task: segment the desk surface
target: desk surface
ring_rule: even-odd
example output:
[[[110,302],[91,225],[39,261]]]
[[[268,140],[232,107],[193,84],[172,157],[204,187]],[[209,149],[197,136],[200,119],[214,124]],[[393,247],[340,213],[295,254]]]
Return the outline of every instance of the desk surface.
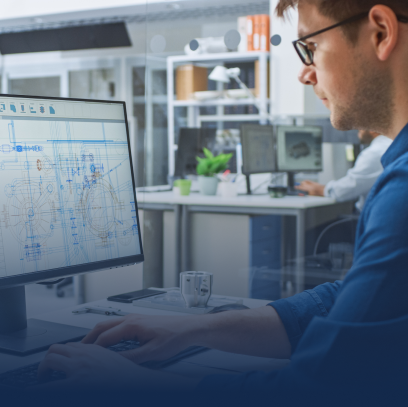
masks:
[[[283,368],[290,362],[286,360],[280,360],[239,355],[213,350],[187,358],[176,364],[168,367],[163,370],[180,375],[200,379],[208,375],[215,374],[237,374],[241,372],[256,370],[269,371]],[[112,302],[105,300],[102,300],[45,314],[35,318],[47,321],[66,324],[91,329],[99,322],[115,318],[103,315],[93,314],[73,314],[72,310],[88,305],[118,308],[125,312],[137,313],[147,315],[181,315],[181,313],[140,307],[136,307],[131,304],[123,304]],[[0,354],[0,373],[4,372],[37,362],[43,359],[45,352],[41,352],[33,355],[22,357],[4,354]],[[269,301],[256,300],[252,299],[244,299],[244,304],[251,308],[256,308],[266,305]]]
[[[150,204],[187,205],[222,206],[265,208],[304,209],[332,205],[336,203],[335,199],[320,197],[294,197],[290,196],[283,198],[276,199],[272,198],[268,195],[242,195],[232,198],[224,198],[220,196],[205,196],[198,193],[193,193],[188,196],[177,196],[171,191],[169,192],[156,192],[150,193],[142,192],[137,192],[137,199],[140,206],[144,203]]]

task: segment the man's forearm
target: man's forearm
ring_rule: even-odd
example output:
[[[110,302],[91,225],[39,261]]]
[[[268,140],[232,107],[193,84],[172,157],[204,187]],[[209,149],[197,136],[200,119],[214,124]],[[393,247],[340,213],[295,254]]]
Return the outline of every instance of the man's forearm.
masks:
[[[195,327],[192,331],[192,336],[191,340],[197,345],[230,352],[262,357],[281,358],[283,359],[291,357],[291,346],[284,326],[278,314],[274,308],[270,306],[266,306],[261,308],[238,311],[232,311],[211,315],[205,315],[195,320]]]

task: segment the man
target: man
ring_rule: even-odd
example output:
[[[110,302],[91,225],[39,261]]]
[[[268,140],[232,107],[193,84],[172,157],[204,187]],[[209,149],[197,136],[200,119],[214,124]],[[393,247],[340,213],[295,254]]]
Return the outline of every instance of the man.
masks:
[[[291,365],[280,372],[264,373],[257,372],[237,377],[227,376],[206,379],[198,388],[198,394],[191,403],[217,395],[207,406],[221,401],[228,405],[236,405],[242,402],[253,405],[333,405],[390,406],[400,405],[408,380],[408,316],[408,210],[408,125],[408,16],[408,1],[394,0],[339,0],[280,0],[277,13],[282,16],[289,7],[298,7],[300,40],[295,44],[304,64],[298,78],[306,85],[313,86],[316,93],[330,110],[332,124],[339,130],[366,129],[384,134],[395,140],[383,158],[384,171],[371,192],[361,216],[356,240],[355,263],[343,282],[322,285],[288,299],[282,299],[262,308],[202,316],[158,317],[134,315],[100,324],[86,337],[82,344],[52,346],[40,367],[40,376],[53,369],[67,372],[66,385],[84,382],[96,372],[106,384],[115,379],[117,370],[109,376],[109,369],[114,363],[137,362],[166,358],[191,345],[200,345],[231,352],[274,358],[292,358]],[[124,355],[127,360],[95,345],[105,346],[136,336],[143,346]],[[136,365],[133,370],[138,383],[145,384],[144,378],[153,374]],[[155,383],[167,381],[171,377],[159,372]]]
[[[382,157],[392,143],[391,139],[380,134],[366,130],[362,130],[357,134],[362,144],[369,145],[360,154],[357,159],[354,167],[348,171],[346,176],[338,180],[329,182],[326,186],[312,181],[306,180],[295,188],[306,191],[313,196],[322,196],[334,198],[339,202],[354,200],[358,200],[355,207],[361,212],[369,192],[383,171],[381,160]]]

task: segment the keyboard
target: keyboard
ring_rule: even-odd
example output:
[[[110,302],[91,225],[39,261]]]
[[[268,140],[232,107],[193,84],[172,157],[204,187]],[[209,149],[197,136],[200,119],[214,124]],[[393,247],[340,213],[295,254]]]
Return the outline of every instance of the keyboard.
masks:
[[[0,386],[4,386],[9,388],[22,390],[30,386],[34,386],[39,384],[37,377],[38,368],[40,363],[39,362],[0,374]],[[153,369],[160,369],[171,365],[185,358],[208,350],[208,348],[200,347],[189,347],[175,356],[163,361],[151,361],[143,363],[142,366]],[[106,349],[116,352],[121,352],[130,350],[140,347],[139,343],[135,341],[121,341],[121,342]],[[47,382],[66,379],[65,373],[61,372],[53,371],[48,378]]]

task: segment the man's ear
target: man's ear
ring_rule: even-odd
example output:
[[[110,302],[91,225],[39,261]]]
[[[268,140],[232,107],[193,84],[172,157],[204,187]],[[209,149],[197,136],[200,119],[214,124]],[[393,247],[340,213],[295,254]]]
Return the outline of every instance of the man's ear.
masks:
[[[398,21],[396,15],[389,7],[382,5],[376,5],[371,10],[369,16],[369,22],[372,33],[372,44],[380,61],[386,61],[390,56],[397,44],[399,33]]]

